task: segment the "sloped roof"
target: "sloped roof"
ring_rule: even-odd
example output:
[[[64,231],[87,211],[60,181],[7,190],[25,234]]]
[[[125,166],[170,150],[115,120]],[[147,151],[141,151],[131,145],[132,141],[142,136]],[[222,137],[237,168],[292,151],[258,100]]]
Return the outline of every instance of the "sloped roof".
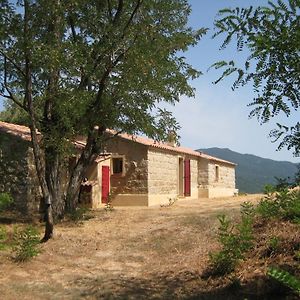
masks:
[[[232,165],[236,165],[235,163],[228,161],[212,156],[209,155],[202,152],[199,152],[186,147],[177,146],[173,146],[144,137],[132,135],[124,133],[122,133],[117,135],[117,136],[127,140],[130,140],[138,143],[144,145],[151,147],[174,152],[191,155],[194,156],[203,158],[209,160],[221,163],[224,163]],[[116,131],[112,130],[107,131],[112,134],[116,134]]]
[[[127,133],[121,133],[117,135],[117,136],[126,140],[132,141],[149,147],[154,148],[171,151],[177,153],[186,154],[221,163],[232,165],[236,165],[236,164],[207,154],[190,149],[191,148],[173,146],[144,137],[126,134]],[[0,121],[0,131],[8,133],[17,136],[26,141],[31,141],[30,129],[25,126],[14,124]],[[85,146],[85,142],[82,137],[74,142],[75,146],[81,148]],[[107,130],[108,133],[112,134],[116,134],[117,132],[113,130]]]
[[[31,141],[31,137],[30,130],[28,127],[20,125],[4,122],[0,121],[0,131],[5,132],[12,135],[19,137],[24,140],[29,141]]]

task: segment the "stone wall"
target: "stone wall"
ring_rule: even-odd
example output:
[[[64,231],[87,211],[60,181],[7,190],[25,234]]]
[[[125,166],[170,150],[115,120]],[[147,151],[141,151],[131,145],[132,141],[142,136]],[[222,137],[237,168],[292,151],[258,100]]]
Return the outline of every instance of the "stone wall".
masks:
[[[191,157],[190,158],[191,177],[191,197],[194,198],[198,198],[198,159],[194,159]]]
[[[224,164],[216,163],[210,161],[208,165],[208,180],[209,186],[213,187],[234,188],[235,188],[235,167],[233,166],[228,165]],[[218,166],[219,172],[219,177],[217,181],[216,179],[216,166]]]
[[[144,194],[148,193],[148,184],[147,182],[148,174],[147,147],[143,145],[127,140],[123,139],[120,137],[116,137],[108,142],[105,149],[107,153],[111,153],[111,160],[116,157],[122,157],[124,160],[124,174],[112,174],[110,179],[111,187],[111,192],[112,196],[120,194]],[[112,163],[111,165],[111,171],[112,169]]]
[[[212,161],[205,159],[201,158],[199,159],[198,180],[199,185],[198,194],[198,198],[210,198],[221,197],[232,196],[239,191],[235,188],[235,167],[236,166]],[[216,176],[216,166],[218,169],[219,176]]]
[[[207,187],[209,182],[208,169],[208,162],[210,162],[206,159],[200,158],[198,161],[198,183],[199,187]]]
[[[30,147],[30,143],[12,135],[0,132],[0,192],[6,192],[11,194],[14,199],[14,204],[16,209],[26,214],[29,214],[38,212],[40,201],[40,194],[38,181],[35,168],[32,150]]]
[[[148,159],[149,163],[148,170],[148,174],[149,194],[171,194],[178,195],[178,156],[171,153],[167,153],[166,151],[155,150],[150,148],[148,152]]]
[[[181,156],[174,152],[155,149],[150,148],[148,152],[148,160],[149,164],[148,169],[148,174],[149,194],[156,195],[169,195],[169,197],[177,197],[179,194],[179,186],[180,182],[179,169],[179,158],[182,157],[182,159],[190,159],[191,177],[191,197],[197,197],[197,191],[198,183],[197,179],[198,175],[198,164],[197,160],[192,157],[186,156]]]

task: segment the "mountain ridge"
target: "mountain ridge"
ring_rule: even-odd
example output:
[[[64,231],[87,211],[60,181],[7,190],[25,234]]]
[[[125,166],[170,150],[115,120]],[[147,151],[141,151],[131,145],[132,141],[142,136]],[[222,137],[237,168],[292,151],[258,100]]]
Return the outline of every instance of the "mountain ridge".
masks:
[[[251,193],[257,193],[262,192],[265,185],[270,184],[274,185],[278,182],[275,177],[280,178],[287,178],[289,177],[292,182],[297,171],[297,163],[293,163],[288,161],[277,161],[267,158],[260,157],[252,154],[242,154],[231,150],[227,148],[222,148],[212,147],[214,148],[199,149],[197,150],[216,157],[236,163],[236,185],[240,192]]]

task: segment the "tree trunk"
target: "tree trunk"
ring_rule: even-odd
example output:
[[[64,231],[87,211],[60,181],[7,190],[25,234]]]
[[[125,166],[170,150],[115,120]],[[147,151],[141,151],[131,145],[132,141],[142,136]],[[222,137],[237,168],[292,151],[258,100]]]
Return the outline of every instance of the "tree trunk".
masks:
[[[62,177],[64,174],[64,165],[63,158],[55,147],[56,146],[49,146],[45,148],[45,176],[47,184],[49,191],[52,209],[53,216],[54,220],[62,218],[64,214],[65,204],[64,194],[63,189],[63,182]]]
[[[44,236],[42,240],[42,242],[46,242],[47,241],[51,238],[52,238],[53,234],[54,222],[53,217],[52,208],[51,204],[46,204],[45,217],[44,216],[45,226],[45,232]]]
[[[64,216],[65,201],[62,182],[63,166],[62,158],[54,147],[49,146],[45,148],[45,177],[49,193],[48,197],[45,200],[45,213],[44,217],[45,225],[45,233],[44,237],[41,241],[45,242],[50,239],[53,235],[54,221]]]
[[[101,127],[98,129],[92,129],[88,136],[86,145],[76,165],[71,174],[70,179],[68,185],[66,196],[66,211],[71,212],[75,210],[78,204],[80,188],[86,169],[93,161],[100,152],[101,144],[99,146],[99,141],[103,135],[105,131],[105,127]]]
[[[24,52],[25,64],[25,102],[28,109],[29,114],[31,123],[30,126],[31,138],[33,149],[37,174],[42,191],[42,193],[47,209],[47,214],[45,217],[46,224],[45,235],[42,241],[46,241],[53,236],[53,221],[51,204],[46,204],[51,201],[47,184],[44,171],[42,154],[37,133],[37,125],[35,113],[32,96],[32,78],[31,59],[31,55],[29,43],[27,43],[31,40],[30,34],[29,23],[30,5],[28,0],[24,0],[24,34],[26,43]]]

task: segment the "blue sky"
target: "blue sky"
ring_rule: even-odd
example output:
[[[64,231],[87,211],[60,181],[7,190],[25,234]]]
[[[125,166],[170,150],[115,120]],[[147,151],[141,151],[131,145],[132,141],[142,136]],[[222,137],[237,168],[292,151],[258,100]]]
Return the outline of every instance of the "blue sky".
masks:
[[[276,123],[286,119],[280,116],[263,125],[259,125],[256,119],[248,119],[250,108],[246,106],[253,98],[254,94],[251,86],[244,87],[233,92],[231,89],[232,79],[227,79],[215,86],[211,83],[218,78],[219,73],[215,71],[206,72],[210,65],[218,60],[229,59],[240,61],[243,54],[236,52],[234,48],[219,52],[220,40],[212,40],[211,38],[213,31],[213,21],[219,9],[227,7],[246,7],[250,5],[266,5],[268,0],[188,0],[192,7],[192,13],[190,17],[190,25],[195,28],[206,27],[211,29],[206,36],[204,36],[197,46],[190,49],[184,54],[189,62],[197,69],[202,71],[204,74],[192,82],[192,86],[196,89],[194,99],[189,99],[182,97],[181,101],[174,107],[168,107],[174,114],[182,127],[180,132],[181,140],[181,144],[194,149],[212,147],[230,148],[232,150],[242,153],[247,153],[277,160],[284,160],[296,162],[300,162],[300,159],[293,157],[291,152],[286,150],[276,151],[277,146],[268,137],[269,131],[274,128]],[[300,119],[299,111],[293,114],[289,121],[290,123],[295,122]],[[2,107],[0,98],[0,110]]]
[[[275,118],[266,124],[260,126],[255,118],[249,120],[248,115],[251,109],[247,105],[253,98],[254,94],[251,86],[241,88],[233,92],[231,88],[233,77],[213,86],[212,82],[217,79],[220,73],[214,70],[207,72],[207,70],[211,64],[219,60],[228,59],[232,59],[239,61],[243,54],[236,52],[234,48],[226,50],[219,51],[220,40],[211,40],[213,29],[213,21],[218,10],[227,7],[246,7],[250,5],[267,5],[267,1],[261,0],[189,0],[192,7],[192,12],[190,20],[190,25],[195,28],[203,27],[207,27],[211,29],[206,36],[202,38],[198,45],[185,53],[186,58],[195,68],[202,71],[203,75],[191,83],[196,90],[194,99],[188,99],[183,97],[180,102],[174,107],[167,107],[174,113],[182,128],[180,132],[181,140],[181,144],[195,149],[199,148],[216,147],[227,148],[242,153],[247,153],[277,160],[284,160],[296,162],[300,162],[300,158],[294,158],[291,152],[286,150],[276,151],[277,145],[268,137],[269,131],[275,127],[276,122],[295,123],[300,117],[299,111],[294,113],[288,121],[282,116]]]

